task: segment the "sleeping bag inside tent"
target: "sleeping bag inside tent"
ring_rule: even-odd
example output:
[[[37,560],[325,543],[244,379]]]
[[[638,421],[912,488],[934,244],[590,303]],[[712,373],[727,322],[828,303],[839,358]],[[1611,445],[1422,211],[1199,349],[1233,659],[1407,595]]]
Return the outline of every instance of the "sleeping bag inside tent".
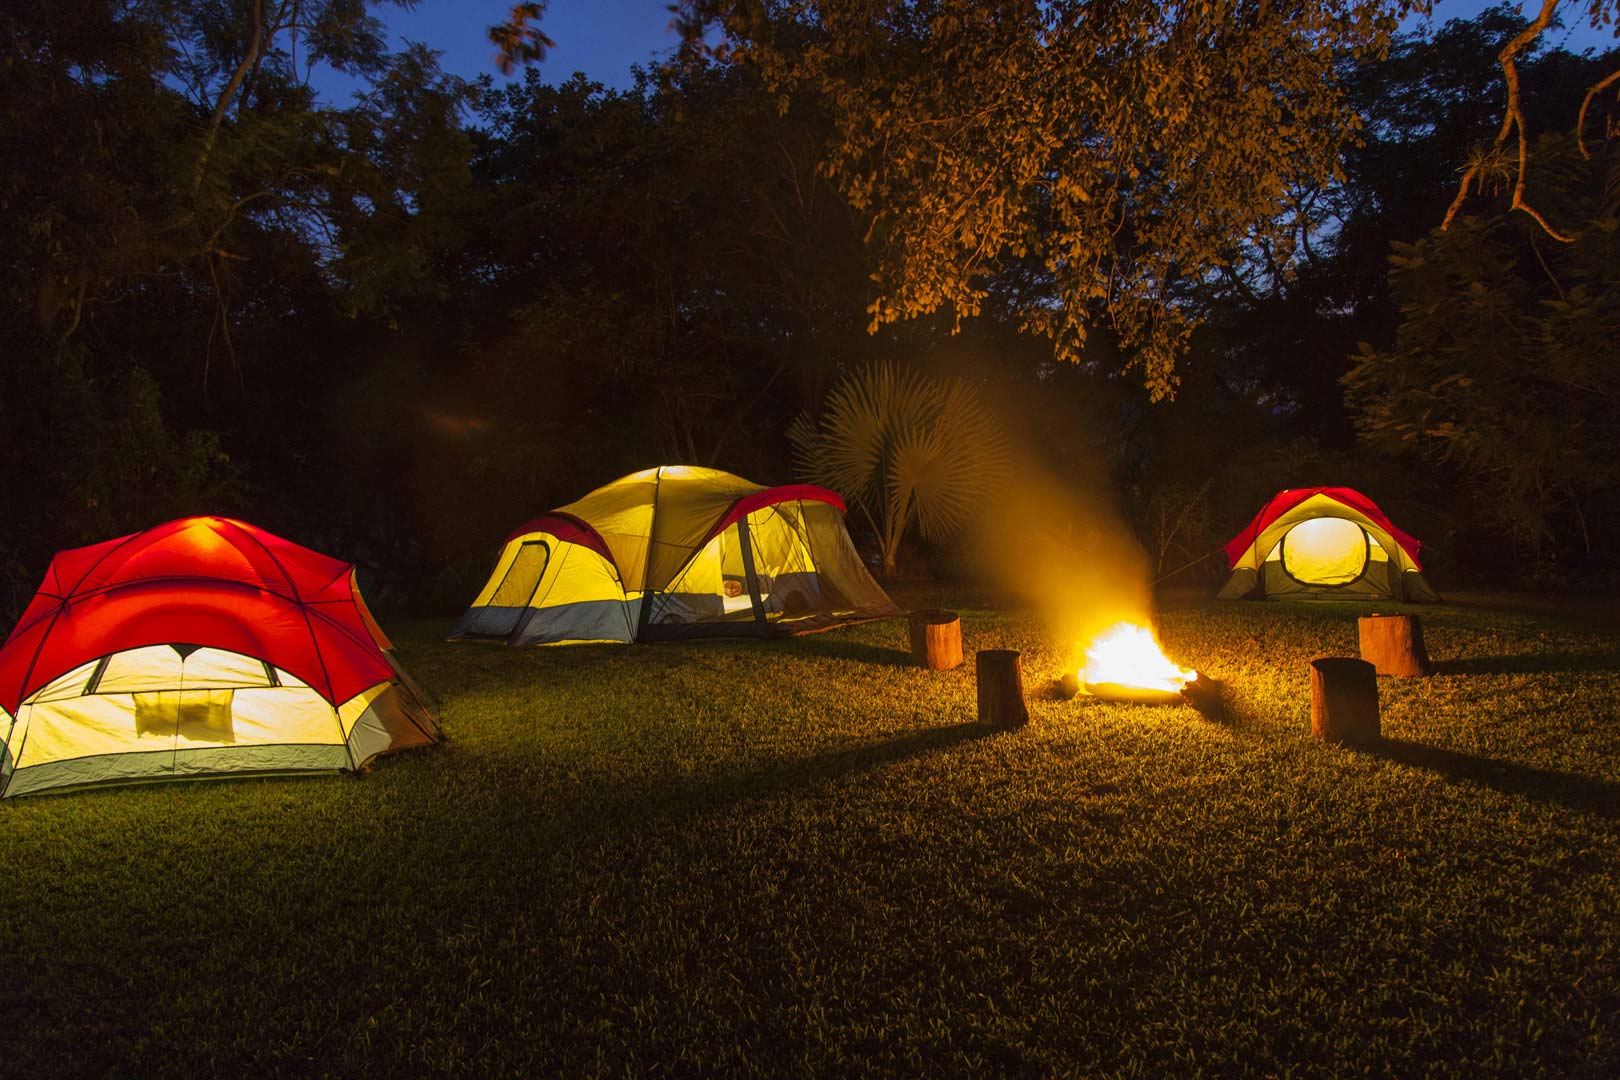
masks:
[[[900,614],[864,566],[844,526],[842,500],[832,491],[808,485],[765,487],[715,469],[665,465],[625,476],[566,506],[526,522],[506,539],[487,583],[451,633],[451,640],[481,639],[523,645],[578,641],[641,641],[709,635],[767,635],[806,632],[853,621]]]
[[[1382,599],[1436,603],[1441,599],[1424,579],[1418,557],[1419,541],[1395,527],[1370,498],[1343,486],[1283,490],[1273,497],[1225,549],[1233,572],[1219,598]]]
[[[378,754],[433,742],[439,736],[436,713],[392,657],[390,643],[370,615],[355,585],[353,567],[241,522],[219,517],[193,517],[55,556],[40,588],[0,651],[0,797],[71,787],[208,776],[358,769]]]

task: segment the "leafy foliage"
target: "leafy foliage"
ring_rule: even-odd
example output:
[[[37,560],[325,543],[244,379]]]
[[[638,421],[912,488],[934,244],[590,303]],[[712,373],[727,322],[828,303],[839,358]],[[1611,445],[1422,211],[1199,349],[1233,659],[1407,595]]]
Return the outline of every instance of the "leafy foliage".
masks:
[[[42,564],[53,549],[148,526],[157,514],[229,511],[247,496],[242,464],[255,458],[257,478],[283,490],[292,471],[276,448],[309,431],[304,422],[344,370],[309,340],[330,341],[337,314],[387,318],[445,289],[435,258],[460,238],[448,224],[455,190],[465,186],[467,142],[459,114],[465,84],[443,76],[425,48],[388,54],[372,0],[253,0],[224,4],[172,0],[23,2],[0,25],[0,127],[7,147],[0,176],[0,344],[9,361],[0,377],[0,461],[9,482],[0,545],[26,564]],[[347,109],[319,102],[307,79],[314,63],[360,78],[368,92]]]
[[[1573,510],[1555,511],[1548,521],[1564,538],[1535,556],[1513,539],[1514,526],[1489,515],[1504,506],[1489,479],[1471,483],[1457,455],[1387,458],[1369,453],[1359,439],[1341,378],[1357,363],[1358,342],[1385,353],[1393,349],[1403,316],[1389,287],[1390,246],[1419,242],[1442,218],[1470,149],[1494,134],[1493,108],[1501,93],[1494,55],[1525,25],[1516,8],[1499,7],[1437,27],[1428,36],[1398,35],[1386,60],[1356,66],[1344,83],[1364,121],[1360,142],[1346,154],[1343,179],[1299,192],[1322,216],[1317,228],[1301,230],[1292,271],[1282,273],[1258,251],[1207,283],[1197,296],[1205,322],[1195,334],[1182,392],[1175,401],[1133,413],[1122,437],[1130,448],[1120,482],[1132,492],[1133,516],[1150,550],[1163,518],[1161,504],[1176,489],[1212,480],[1210,530],[1178,558],[1186,563],[1230,537],[1253,507],[1282,487],[1343,482],[1373,495],[1397,521],[1425,541],[1424,563],[1447,581],[1507,581],[1560,550],[1560,565],[1533,571],[1594,588],[1604,581],[1602,508],[1582,502],[1593,546],[1590,557]],[[1540,131],[1569,123],[1588,85],[1620,57],[1576,56],[1544,45],[1521,56],[1519,71],[1528,123]],[[1545,208],[1561,215],[1577,209],[1566,194],[1579,158],[1551,146],[1537,161],[1533,191],[1552,200]],[[1556,297],[1527,239],[1518,237],[1514,271],[1545,287],[1537,295]],[[1484,434],[1501,426],[1482,407],[1473,418]],[[1184,584],[1220,563],[1214,558],[1174,580]],[[1553,261],[1557,245],[1541,239],[1540,251]]]
[[[1531,549],[1552,543],[1591,555],[1607,536],[1590,521],[1620,489],[1620,468],[1611,449],[1620,443],[1620,291],[1620,220],[1600,210],[1573,245],[1555,245],[1502,218],[1461,219],[1414,245],[1397,246],[1391,279],[1404,318],[1392,349],[1363,348],[1345,383],[1362,431],[1374,445],[1456,463],[1481,487],[1484,500]],[[1543,171],[1558,158],[1552,146],[1542,146]]]
[[[1473,151],[1440,227],[1448,228],[1473,190],[1509,190],[1509,209],[1525,213],[1549,238],[1568,243],[1574,238],[1553,225],[1527,196],[1531,150],[1536,134],[1528,125],[1519,69],[1520,60],[1535,46],[1543,33],[1568,10],[1584,11],[1584,18],[1594,30],[1615,23],[1620,6],[1615,0],[1542,0],[1533,15],[1497,53],[1506,100],[1501,123],[1494,141]],[[1571,128],[1583,156],[1587,156],[1583,140],[1588,109],[1596,95],[1620,78],[1620,70],[1611,65],[1606,74],[1588,87]]]
[[[847,377],[831,392],[819,424],[803,413],[788,430],[799,475],[833,489],[863,507],[877,534],[885,575],[895,575],[900,541],[914,525],[924,540],[945,540],[974,518],[1005,478],[1008,466],[1007,442],[997,419],[966,381],[933,377],[886,362]]]
[[[1386,47],[1402,4],[1364,0],[1268,4],[975,0],[830,0],[758,3],[687,0],[689,27],[717,18],[729,36],[723,55],[756,65],[772,89],[821,101],[835,124],[823,167],[854,206],[873,216],[868,236],[878,249],[877,291],[868,309],[873,327],[942,310],[960,319],[981,313],[999,275],[1025,270],[1002,300],[1026,328],[1051,337],[1061,359],[1083,358],[1090,332],[1105,326],[1156,398],[1170,395],[1195,314],[1184,301],[1184,289],[1235,260],[1239,244],[1261,245],[1290,261],[1295,190],[1340,176],[1340,153],[1360,127],[1342,87],[1342,62],[1376,56]]]
[[[538,63],[544,60],[548,49],[555,48],[555,43],[537,27],[546,7],[546,2],[527,2],[514,5],[506,22],[490,29],[489,39],[498,49],[498,65],[503,75],[510,75],[519,66]]]

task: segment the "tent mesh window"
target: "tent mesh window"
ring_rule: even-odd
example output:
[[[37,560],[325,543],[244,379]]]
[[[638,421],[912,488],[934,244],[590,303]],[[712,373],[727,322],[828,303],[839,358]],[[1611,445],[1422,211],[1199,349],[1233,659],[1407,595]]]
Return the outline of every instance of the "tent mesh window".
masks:
[[[802,510],[803,503],[775,504],[748,516],[762,603],[770,617],[790,618],[824,609],[819,574],[808,543]]]
[[[181,738],[194,742],[229,744],[235,741],[232,725],[232,704],[234,691],[230,689],[138,691],[132,694],[136,735],[177,735]]]
[[[550,546],[544,540],[529,540],[521,544],[506,573],[492,595],[488,606],[483,609],[476,625],[469,630],[476,635],[503,638],[513,634],[528,614],[529,608],[543,581],[551,556]]]
[[[722,531],[697,551],[664,593],[655,599],[651,622],[674,623],[721,620],[740,621],[757,619],[756,604],[766,620],[774,622],[827,610],[805,519],[805,503],[785,502],[762,508]]]
[[[1320,587],[1331,587],[1352,584],[1364,574],[1370,557],[1367,532],[1354,522],[1338,518],[1317,518],[1301,522],[1288,531],[1279,543],[1283,568],[1288,575],[1302,584]]]
[[[755,569],[746,559],[743,541],[737,525],[733,524],[698,549],[665,590],[653,598],[650,621],[658,624],[705,622],[720,620],[753,620],[754,602],[748,587],[750,571]],[[751,536],[756,545],[759,537]]]
[[[549,546],[543,541],[524,541],[508,572],[492,596],[491,606],[521,608],[527,606],[537,590],[549,560]]]

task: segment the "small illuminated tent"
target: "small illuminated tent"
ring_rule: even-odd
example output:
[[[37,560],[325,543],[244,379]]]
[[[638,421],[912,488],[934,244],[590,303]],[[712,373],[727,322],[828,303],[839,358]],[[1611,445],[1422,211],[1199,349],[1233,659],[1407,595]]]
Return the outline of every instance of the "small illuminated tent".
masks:
[[[1441,599],[1424,578],[1418,558],[1419,541],[1398,529],[1369,498],[1344,486],[1287,489],[1274,496],[1225,549],[1233,573],[1218,597],[1238,600],[1249,596],[1300,599],[1385,599],[1399,601],[1437,602]]]
[[[355,585],[353,567],[236,520],[196,516],[55,556],[39,590],[0,651],[0,796],[10,797],[57,788],[206,776],[357,769],[379,753],[434,742],[439,734],[435,713],[392,658],[390,643],[368,612]]]
[[[625,642],[712,635],[764,635],[805,632],[847,622],[900,614],[860,560],[843,522],[844,503],[834,492],[808,485],[767,488],[718,470],[665,465],[625,476],[562,508],[529,521],[506,538],[489,581],[452,631],[451,639],[485,639],[520,645],[590,640]]]

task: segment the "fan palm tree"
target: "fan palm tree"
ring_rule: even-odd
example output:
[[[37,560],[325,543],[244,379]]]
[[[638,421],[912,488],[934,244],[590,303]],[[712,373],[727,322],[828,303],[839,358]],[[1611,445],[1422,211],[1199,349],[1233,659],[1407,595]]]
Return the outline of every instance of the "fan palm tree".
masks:
[[[894,577],[899,544],[912,525],[924,540],[945,540],[965,526],[1006,476],[1008,457],[1006,438],[994,415],[968,383],[955,379],[935,378],[885,362],[846,377],[830,394],[820,421],[802,413],[788,429],[796,469],[804,479],[835,489],[865,512],[879,540],[885,577]]]

